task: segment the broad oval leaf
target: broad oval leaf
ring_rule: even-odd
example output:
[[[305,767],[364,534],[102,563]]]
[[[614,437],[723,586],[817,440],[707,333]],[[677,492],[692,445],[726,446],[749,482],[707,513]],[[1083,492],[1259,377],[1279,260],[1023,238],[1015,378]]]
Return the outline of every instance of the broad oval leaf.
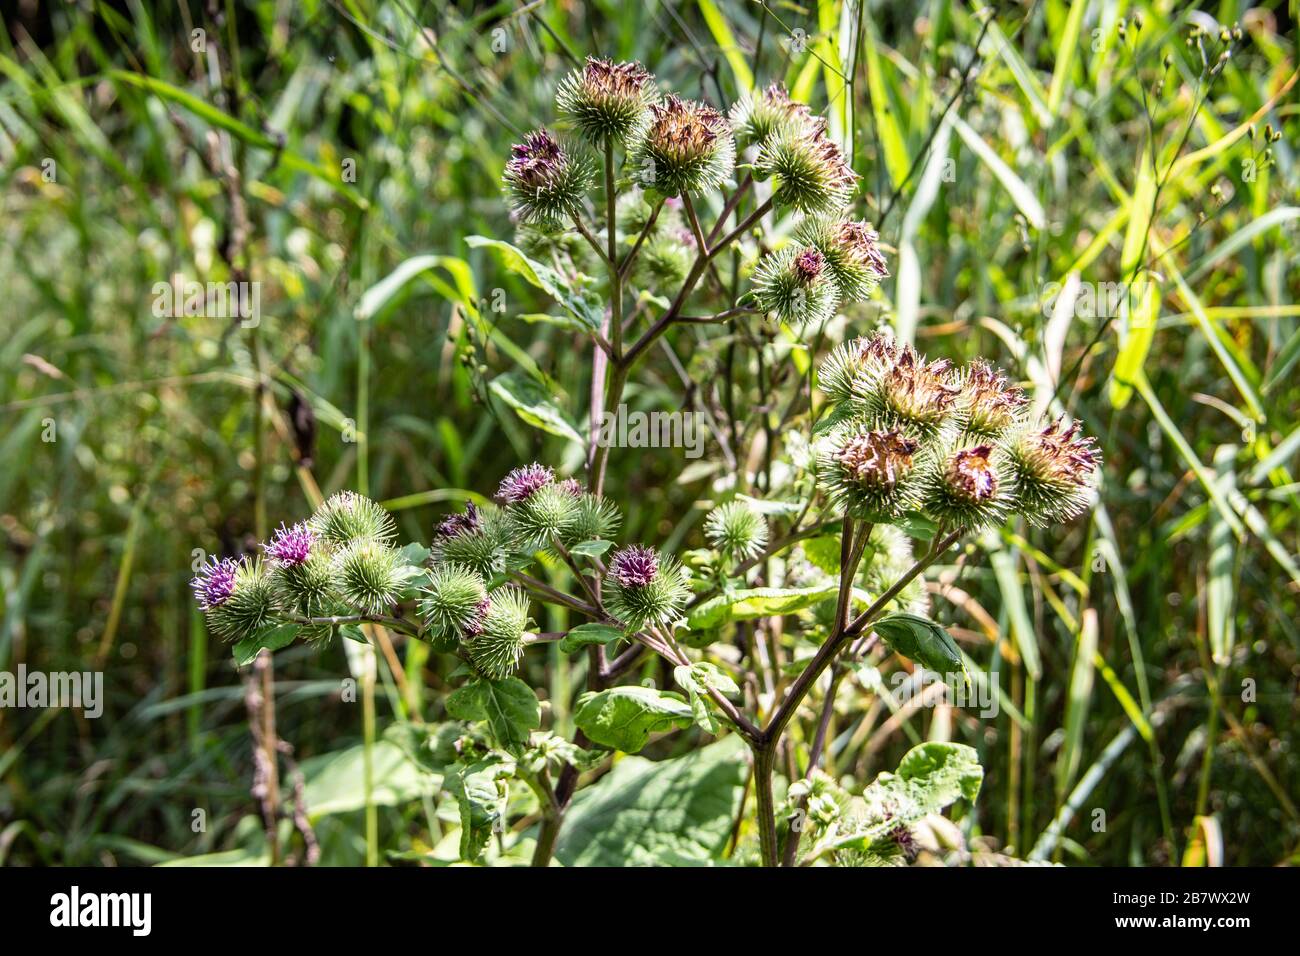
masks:
[[[652,733],[689,727],[694,719],[690,704],[678,694],[640,686],[623,686],[584,694],[579,698],[574,720],[577,727],[595,743],[628,753],[635,753],[644,747]]]

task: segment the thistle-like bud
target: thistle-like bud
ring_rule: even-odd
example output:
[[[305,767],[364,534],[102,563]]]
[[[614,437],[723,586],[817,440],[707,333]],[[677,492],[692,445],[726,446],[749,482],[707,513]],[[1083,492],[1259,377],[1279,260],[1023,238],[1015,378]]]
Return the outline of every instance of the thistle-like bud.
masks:
[[[973,436],[998,440],[1021,423],[1029,400],[1020,388],[1009,385],[1005,375],[983,360],[976,360],[964,371],[960,381],[961,395],[959,401],[965,421],[966,431]]]
[[[758,555],[766,547],[769,535],[767,521],[762,515],[744,501],[730,501],[712,510],[705,521],[705,536],[710,545],[721,554],[733,560],[744,560]]]
[[[858,582],[873,598],[881,595],[902,578],[915,563],[911,539],[899,528],[886,524],[874,524],[859,566]],[[924,614],[929,606],[928,595],[922,578],[918,577],[910,581],[886,609],[890,611],[903,611]]]
[[[898,359],[900,348],[890,336],[878,334],[868,338],[859,338],[836,347],[824,361],[819,370],[818,385],[832,401],[841,402],[872,393],[882,377]]]
[[[827,136],[825,118],[818,118],[809,122],[789,124],[775,132],[763,145],[755,162],[754,176],[761,181],[773,178],[773,201],[778,208],[792,208],[807,214],[834,212],[846,206],[854,190],[857,177],[848,164],[840,148]]]
[[[540,487],[510,507],[508,517],[515,540],[527,551],[550,545],[556,539],[564,540],[578,518],[580,498],[575,496],[560,483],[549,483]]]
[[[371,539],[386,543],[394,538],[396,531],[392,517],[379,505],[370,499],[351,491],[341,491],[326,500],[307,523],[312,534],[332,547],[344,547],[356,539]]]
[[[646,124],[650,105],[658,98],[653,76],[638,62],[618,62],[588,57],[583,68],[572,73],[561,82],[558,88],[556,102],[558,112],[572,121],[579,134],[594,146],[601,146],[608,140],[622,143],[641,134]]]
[[[762,145],[774,133],[790,125],[803,126],[812,122],[809,109],[806,105],[792,101],[784,86],[774,82],[766,89],[744,96],[734,104],[728,116],[738,145],[742,149],[751,145]]]
[[[883,423],[902,430],[909,435],[925,441],[944,438],[949,430],[956,410],[960,387],[954,380],[952,363],[944,359],[929,362],[909,346],[902,346],[892,366],[880,376],[878,382],[865,384],[872,388],[867,396],[869,408]]]
[[[612,501],[584,492],[577,500],[577,506],[573,521],[566,534],[566,543],[577,543],[595,540],[611,540],[616,533],[621,522],[621,515],[617,507]]]
[[[540,129],[527,134],[523,142],[511,147],[511,157],[505,168],[503,179],[520,223],[551,229],[581,213],[583,201],[595,181],[591,163],[582,157],[571,157],[548,130]]]
[[[684,570],[676,560],[656,553],[653,549],[640,545],[631,545],[615,553],[611,559],[605,581],[605,604],[610,613],[632,629],[669,623],[679,614],[690,593]]]
[[[510,471],[500,483],[496,496],[497,500],[505,504],[517,504],[527,499],[541,488],[552,483],[555,479],[554,470],[535,462]]]
[[[209,582],[205,590],[211,592],[203,598],[209,602],[205,618],[214,631],[225,640],[236,641],[249,637],[270,622],[277,605],[275,591],[265,567],[260,561],[244,559],[234,562],[234,576],[228,594],[216,604],[211,604],[211,599],[220,595],[225,589],[230,567],[227,559],[213,566],[213,571],[208,574]]]
[[[348,604],[366,614],[382,614],[399,600],[402,584],[400,552],[376,539],[356,539],[336,554],[333,560],[335,578],[340,595]]]
[[[797,326],[824,321],[833,316],[838,302],[838,290],[822,253],[809,246],[789,246],[765,257],[754,272],[753,293],[760,307],[776,316],[781,321]]]
[[[658,232],[644,244],[636,260],[635,274],[642,285],[649,288],[662,288],[680,285],[686,278],[696,255],[693,238],[669,232]]]
[[[866,300],[882,279],[889,275],[885,258],[878,245],[878,236],[868,223],[828,217],[813,217],[802,222],[795,232],[795,240],[818,250],[823,255],[843,298],[848,301]]]
[[[510,675],[517,667],[524,651],[524,638],[529,622],[529,598],[520,588],[502,587],[490,593],[475,623],[466,630],[467,639],[464,645],[474,665],[491,679],[501,679]]]
[[[1082,512],[1089,502],[1101,462],[1101,454],[1093,438],[1081,436],[1080,422],[1065,423],[1063,417],[1040,429],[1036,426],[1023,429],[1007,441],[1007,451],[1016,481],[1017,505],[1028,520],[1039,525],[1068,520]]]
[[[928,477],[924,505],[927,512],[953,530],[976,530],[1002,524],[1015,501],[1012,491],[1014,480],[1001,449],[988,443],[945,452],[936,458],[934,469]]]
[[[645,186],[650,186],[665,196],[678,196],[684,193],[698,194],[718,187],[731,175],[735,158],[735,143],[727,120],[710,106],[671,95],[651,107],[649,124],[645,134],[637,142],[632,159],[638,180]]]
[[[433,570],[428,584],[422,589],[418,604],[419,614],[432,637],[456,639],[476,631],[481,620],[484,604],[487,600],[487,591],[482,579],[476,572],[466,567],[455,565],[440,565]]]
[[[449,516],[439,524],[430,549],[436,562],[465,566],[487,580],[505,570],[511,537],[506,516],[495,506],[479,508],[472,503],[467,503],[465,514]]]
[[[875,521],[887,521],[919,506],[919,477],[915,460],[919,443],[896,430],[870,431],[848,429],[834,436],[826,443],[819,455],[819,476],[831,497],[852,517]]]

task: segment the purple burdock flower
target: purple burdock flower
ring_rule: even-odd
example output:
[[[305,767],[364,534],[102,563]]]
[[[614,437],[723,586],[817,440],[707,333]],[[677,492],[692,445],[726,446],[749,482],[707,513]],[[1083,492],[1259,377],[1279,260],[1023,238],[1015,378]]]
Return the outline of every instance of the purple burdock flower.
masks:
[[[584,489],[581,483],[575,478],[569,478],[560,482],[558,486],[564,493],[574,498],[579,498],[584,494]]]
[[[506,175],[534,187],[544,185],[552,180],[565,162],[565,155],[558,142],[548,130],[542,129],[527,133],[524,142],[511,146],[511,159],[507,162]]]
[[[217,559],[213,557],[210,564],[203,565],[191,583],[197,601],[201,609],[206,612],[223,604],[234,591],[237,570],[240,563],[231,558]]]
[[[795,257],[793,261],[793,269],[796,280],[802,285],[807,286],[817,279],[823,272],[825,265],[825,259],[822,253],[816,249],[810,247],[802,250]]]
[[[300,565],[308,559],[312,547],[315,543],[316,537],[305,523],[299,523],[287,528],[283,524],[277,529],[271,541],[263,546],[265,553],[271,558],[283,565],[290,566]]]
[[[491,607],[490,598],[484,598],[476,604],[473,618],[464,626],[464,633],[467,638],[473,638],[479,636],[485,628],[487,615]]]
[[[501,482],[497,492],[497,499],[506,504],[516,504],[526,500],[538,490],[554,481],[554,474],[551,468],[535,463],[512,470]]]
[[[658,571],[658,555],[654,550],[643,545],[631,545],[615,553],[610,563],[609,572],[621,587],[645,587],[653,580]]]
[[[452,537],[462,534],[476,532],[481,526],[481,516],[475,505],[471,502],[467,502],[465,514],[454,514],[445,518],[437,527],[437,535],[444,537]]]

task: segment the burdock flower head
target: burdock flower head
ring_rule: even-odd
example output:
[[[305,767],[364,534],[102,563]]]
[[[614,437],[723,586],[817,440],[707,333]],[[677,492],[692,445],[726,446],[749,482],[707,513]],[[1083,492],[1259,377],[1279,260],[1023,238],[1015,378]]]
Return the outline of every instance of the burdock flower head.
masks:
[[[830,217],[812,217],[801,223],[795,233],[796,240],[816,249],[823,255],[843,298],[848,301],[859,301],[867,298],[883,278],[889,275],[885,258],[878,245],[878,236],[868,223]]]
[[[458,638],[473,633],[481,618],[480,607],[487,599],[487,592],[481,577],[472,569],[457,565],[441,565],[432,571],[428,583],[421,591],[418,606],[421,618],[433,638]]]
[[[725,557],[736,560],[752,558],[758,554],[766,547],[768,539],[768,527],[766,518],[746,502],[738,500],[725,503],[712,511],[705,522],[705,536],[711,546]]]
[[[805,122],[788,124],[777,131],[764,143],[755,162],[754,175],[759,181],[773,179],[773,201],[778,208],[794,208],[807,215],[836,211],[847,205],[855,187],[857,177],[848,164],[841,150],[828,136],[824,117]]]
[[[909,346],[902,346],[892,366],[880,376],[868,400],[872,408],[884,422],[922,440],[931,440],[942,436],[951,424],[960,388],[954,380],[952,363],[945,359],[929,362]]]
[[[282,524],[269,542],[262,546],[269,561],[269,574],[281,606],[309,617],[331,613],[336,602],[332,561],[328,549],[317,547],[318,538],[305,521],[287,528]],[[326,627],[309,631],[307,637],[318,640],[328,638],[330,630]]]
[[[310,556],[312,547],[316,541],[316,536],[304,521],[287,528],[282,523],[269,542],[262,547],[268,557],[281,566],[296,566],[304,564]]]
[[[260,561],[243,559],[236,561],[226,559],[215,564],[205,577],[207,581],[200,599],[208,623],[216,633],[226,640],[238,641],[251,636],[270,622],[276,607],[275,589],[265,567]],[[229,577],[233,571],[233,582]]]
[[[520,222],[544,228],[556,228],[562,221],[571,219],[580,213],[583,201],[594,180],[591,164],[583,158],[571,157],[550,132],[543,128],[527,134],[523,142],[511,146],[511,157],[505,168],[503,179]]]
[[[436,533],[441,537],[452,537],[462,534],[472,533],[479,530],[482,525],[482,520],[478,509],[473,502],[467,502],[465,513],[449,515],[437,525]]]
[[[535,462],[534,463],[514,469],[501,481],[496,496],[498,500],[505,504],[516,504],[527,499],[544,486],[551,484],[555,477],[552,469]]]
[[[560,83],[557,93],[557,108],[561,115],[571,119],[579,133],[593,145],[603,145],[607,139],[622,143],[640,134],[646,124],[649,107],[658,98],[653,78],[638,62],[618,62],[588,57],[583,68],[572,73]]]
[[[841,402],[871,394],[877,388],[880,378],[896,363],[901,349],[891,337],[877,333],[869,338],[859,338],[836,347],[827,357],[819,370],[818,385],[834,402]]]
[[[966,429],[971,435],[993,439],[1000,439],[1021,422],[1028,400],[1021,388],[1009,385],[1005,375],[983,360],[975,360],[965,371],[961,379],[961,405],[964,413]]]
[[[754,272],[753,293],[761,308],[776,315],[781,321],[799,326],[828,319],[834,314],[838,301],[838,290],[823,254],[812,246],[789,246],[764,258]]]
[[[390,542],[396,533],[395,525],[391,516],[377,503],[352,491],[343,491],[332,496],[324,502],[308,522],[309,530],[319,539],[334,547],[344,547],[354,540],[371,539],[382,542]]]
[[[434,536],[431,548],[435,560],[441,563],[465,566],[485,579],[504,571],[511,537],[508,520],[499,508],[490,505],[480,508],[468,502],[465,513],[449,516],[440,523]]]
[[[230,558],[217,559],[213,556],[208,563],[203,565],[190,583],[201,611],[207,612],[221,605],[231,596],[235,588],[236,572],[240,563]]]
[[[919,506],[918,479],[915,457],[919,447],[918,442],[895,430],[850,430],[841,431],[826,443],[819,457],[819,474],[828,493],[853,517],[876,521],[889,520]]]
[[[954,530],[977,529],[1002,524],[1014,501],[1011,489],[1013,481],[1001,450],[991,444],[982,444],[943,453],[937,460],[936,467],[930,476],[924,502],[926,511]]]
[[[528,595],[520,589],[512,587],[502,587],[490,593],[485,602],[476,608],[476,619],[467,632],[468,639],[464,645],[474,666],[491,679],[502,679],[510,675],[517,667],[524,652],[530,605]]]
[[[653,549],[642,545],[630,545],[615,553],[611,559],[605,581],[605,604],[610,613],[632,629],[669,623],[681,610],[690,592],[686,583],[684,570],[674,559],[657,554]]]
[[[1010,438],[1007,443],[1008,456],[1015,476],[1018,507],[1030,521],[1039,525],[1072,519],[1088,505],[1101,461],[1101,454],[1093,438],[1081,436],[1080,424],[1076,421],[1067,425],[1062,417],[1041,429],[1036,426],[1025,428]]]
[[[743,97],[734,104],[729,114],[729,119],[739,147],[743,148],[753,144],[762,145],[775,132],[792,124],[799,125],[811,123],[809,109],[806,105],[793,101],[783,85],[774,83],[765,89]]]
[[[400,552],[388,545],[372,539],[360,539],[353,542],[336,554],[333,559],[335,577],[340,595],[353,607],[366,614],[382,614],[398,601],[404,581]]]
[[[666,196],[678,196],[684,193],[698,194],[718,187],[731,175],[735,158],[735,144],[731,129],[725,118],[710,106],[670,95],[663,102],[651,105],[649,124],[645,135],[638,140],[632,160],[640,182]]]

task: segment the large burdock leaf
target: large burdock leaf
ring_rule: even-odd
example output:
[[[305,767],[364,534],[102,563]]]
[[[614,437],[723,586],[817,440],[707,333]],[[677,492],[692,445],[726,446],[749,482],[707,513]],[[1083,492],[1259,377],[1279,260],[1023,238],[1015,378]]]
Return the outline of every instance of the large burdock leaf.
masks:
[[[680,695],[640,686],[623,686],[584,694],[579,698],[577,711],[574,716],[575,724],[595,743],[628,753],[635,753],[645,746],[651,734],[691,726],[693,715],[691,707]]]
[[[565,866],[629,866],[704,865],[721,858],[738,811],[747,770],[743,741],[734,734],[684,757],[656,762],[638,757],[625,757],[595,785],[578,793],[567,815],[554,853]]]
[[[914,747],[904,756],[895,773],[883,773],[861,794],[862,813],[850,815],[848,826],[835,826],[814,850],[813,857],[833,849],[854,848],[868,850],[898,827],[908,827],[930,814],[938,813],[961,798],[973,804],[982,785],[983,771],[974,748],[963,744],[940,742],[929,742]]]
[[[325,815],[350,812],[366,805],[364,762],[364,746],[358,745],[343,750],[306,759],[300,766],[305,780],[304,797],[310,819],[314,821]],[[373,784],[370,801],[377,806],[398,806],[432,794],[439,782],[437,775],[428,773],[392,741],[380,740],[373,746],[371,769]]]
[[[475,679],[448,696],[446,703],[448,713],[456,719],[469,721],[486,720],[497,743],[507,749],[520,747],[528,742],[530,731],[540,726],[540,707],[535,692],[519,678],[510,677],[503,680]]]

